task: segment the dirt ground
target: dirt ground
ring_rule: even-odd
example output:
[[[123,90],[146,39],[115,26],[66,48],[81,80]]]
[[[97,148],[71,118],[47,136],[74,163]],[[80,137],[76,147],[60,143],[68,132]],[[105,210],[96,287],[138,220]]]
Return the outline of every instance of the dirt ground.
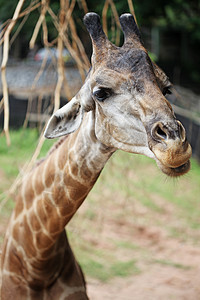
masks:
[[[143,258],[141,253],[134,253],[133,249],[128,255],[135,257],[139,257],[138,261],[139,273],[125,278],[116,278],[104,283],[96,279],[91,278],[87,278],[87,286],[89,299],[94,300],[183,300],[200,300],[200,247],[193,245],[187,241],[183,242],[169,236],[163,228],[154,226],[136,226],[130,230],[130,227],[126,224],[107,221],[101,233],[101,241],[98,247],[106,247],[105,241],[110,237],[114,238],[121,235],[131,239],[142,249],[146,249],[147,257],[150,252],[154,260]],[[9,219],[6,218],[1,220],[0,229],[0,235],[3,236]],[[119,250],[119,258],[125,254]],[[91,236],[84,237],[90,241]],[[131,236],[130,232],[134,232],[134,236]]]
[[[165,227],[165,224],[180,222],[177,218],[174,212],[174,206],[165,203],[165,208],[163,213],[153,213],[148,209],[138,203],[127,205],[122,202],[121,208],[119,204],[116,213],[112,202],[105,201],[107,206],[98,209],[99,220],[96,220],[96,226],[98,229],[98,221],[101,228],[96,234],[100,236],[91,236],[86,229],[79,233],[83,234],[86,241],[100,241],[96,248],[102,248],[111,247],[107,241],[116,239],[120,237],[127,241],[131,241],[138,246],[136,250],[132,249],[124,252],[122,249],[114,249],[120,261],[126,254],[129,259],[136,259],[139,271],[137,274],[122,278],[118,277],[104,283],[93,278],[86,277],[89,299],[94,300],[195,300],[200,300],[200,249],[199,242],[191,242],[188,238],[190,231],[186,232],[187,237],[185,240],[170,236]],[[78,228],[83,227],[83,223],[79,223],[84,217],[84,212],[87,208],[87,203],[81,209],[77,217],[78,223]],[[6,216],[1,219],[0,228],[0,237],[4,235],[8,220]],[[125,213],[124,218],[114,219],[113,216],[118,214],[122,208],[125,209]],[[162,226],[155,225],[155,221],[150,222],[141,221],[147,219],[154,220],[158,218]],[[134,218],[127,216],[131,206],[135,214]],[[162,198],[156,200],[163,206]],[[116,201],[117,203],[117,195],[112,194]],[[104,223],[102,227],[102,220],[104,216]],[[91,226],[86,223],[86,227]],[[76,226],[75,222],[72,226]]]
[[[156,229],[148,228],[139,233],[135,238],[142,246],[147,245],[145,246],[152,250],[157,261],[172,261],[177,263],[171,264],[161,264],[141,263],[140,268],[142,272],[136,275],[126,278],[118,278],[104,284],[96,280],[88,280],[88,293],[91,300],[100,300],[104,299],[109,300],[113,299],[118,300],[167,300],[171,299],[180,300],[200,300],[200,248],[178,242],[176,240],[167,238],[158,228]]]
[[[154,263],[149,262],[145,258],[144,260],[140,259],[139,262],[140,273],[126,278],[116,278],[106,283],[103,283],[95,279],[87,278],[87,286],[89,299],[94,300],[180,300],[200,300],[200,248],[197,246],[192,246],[189,244],[178,241],[175,239],[167,237],[163,229],[152,227],[145,228],[145,227],[135,228],[134,242],[142,247],[147,249],[147,251],[152,253],[155,259]],[[118,226],[111,226],[104,226],[104,232],[110,232],[114,236],[119,230]],[[4,219],[0,227],[0,234],[2,235],[5,231],[7,220]],[[125,226],[120,232],[126,234],[127,232],[127,228]],[[158,260],[158,264],[155,263]]]
[[[153,213],[138,202],[136,202],[129,207],[123,204],[125,212],[124,218],[117,219],[113,219],[113,215],[117,215],[112,204],[108,205],[101,210],[104,217],[104,225],[101,229],[100,236],[97,248],[102,248],[110,247],[108,240],[116,240],[120,237],[137,245],[137,249],[131,249],[128,252],[123,249],[117,248],[113,249],[114,253],[120,259],[135,259],[140,272],[125,278],[115,278],[106,283],[103,283],[95,279],[87,278],[89,299],[94,300],[100,300],[104,299],[109,300],[200,300],[200,248],[198,239],[198,235],[192,237],[192,233],[188,228],[183,226],[180,219],[177,218],[176,209],[171,203],[165,203],[164,213]],[[181,227],[184,233],[183,237],[171,236],[167,230],[168,224]],[[132,218],[128,215],[132,206],[135,215]],[[160,198],[156,200],[162,207],[164,204]],[[159,218],[160,226],[155,223]],[[116,202],[118,197],[113,195]],[[92,236],[84,238],[90,240]],[[117,211],[121,209],[118,206]]]

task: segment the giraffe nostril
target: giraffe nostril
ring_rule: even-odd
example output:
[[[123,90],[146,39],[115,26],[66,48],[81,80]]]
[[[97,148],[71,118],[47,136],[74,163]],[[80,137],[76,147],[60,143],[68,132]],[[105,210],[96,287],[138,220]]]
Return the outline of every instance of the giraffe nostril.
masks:
[[[164,128],[163,127],[162,123],[158,122],[159,123],[155,124],[152,130],[152,136],[156,141],[160,141],[167,140],[168,136]]]
[[[167,137],[166,133],[159,127],[158,127],[156,132],[157,136],[162,137],[160,138],[166,139]]]

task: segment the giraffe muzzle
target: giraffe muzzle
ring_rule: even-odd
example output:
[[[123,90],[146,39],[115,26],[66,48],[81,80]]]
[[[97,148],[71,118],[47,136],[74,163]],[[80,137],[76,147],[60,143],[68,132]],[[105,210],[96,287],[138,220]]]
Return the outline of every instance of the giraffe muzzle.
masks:
[[[184,174],[188,172],[190,168],[190,164],[189,160],[192,154],[192,150],[190,145],[187,140],[185,130],[183,126],[179,121],[175,121],[175,124],[169,125],[171,123],[165,123],[159,121],[154,124],[151,131],[151,140],[149,144],[151,149],[154,154],[156,158],[157,163],[163,172],[170,176],[179,176]]]

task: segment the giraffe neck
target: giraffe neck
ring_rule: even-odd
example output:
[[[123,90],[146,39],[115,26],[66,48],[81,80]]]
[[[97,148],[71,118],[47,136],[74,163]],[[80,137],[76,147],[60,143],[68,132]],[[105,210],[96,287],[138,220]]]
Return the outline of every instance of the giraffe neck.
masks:
[[[10,224],[5,241],[2,258],[2,279],[4,275],[19,278],[19,280],[28,282],[29,286],[38,289],[47,287],[52,284],[63,270],[63,264],[66,276],[67,269],[71,268],[70,272],[75,274],[73,278],[78,278],[76,263],[64,232],[64,228],[86,197],[96,181],[106,162],[114,151],[105,147],[96,138],[94,132],[94,117],[92,111],[86,114],[86,116],[79,130],[67,137],[58,148],[51,153],[48,157],[28,174],[24,180],[20,192],[17,197],[15,210],[11,218]],[[76,271],[72,272],[73,267]],[[15,255],[13,259],[13,252]]]

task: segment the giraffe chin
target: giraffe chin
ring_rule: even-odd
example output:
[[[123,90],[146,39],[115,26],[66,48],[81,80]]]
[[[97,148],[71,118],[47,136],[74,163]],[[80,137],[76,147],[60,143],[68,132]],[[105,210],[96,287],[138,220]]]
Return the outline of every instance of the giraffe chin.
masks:
[[[190,169],[190,160],[187,161],[187,162],[179,166],[174,168],[163,165],[160,161],[157,161],[157,164],[159,168],[160,168],[163,173],[171,177],[178,177],[183,175],[187,173]]]

